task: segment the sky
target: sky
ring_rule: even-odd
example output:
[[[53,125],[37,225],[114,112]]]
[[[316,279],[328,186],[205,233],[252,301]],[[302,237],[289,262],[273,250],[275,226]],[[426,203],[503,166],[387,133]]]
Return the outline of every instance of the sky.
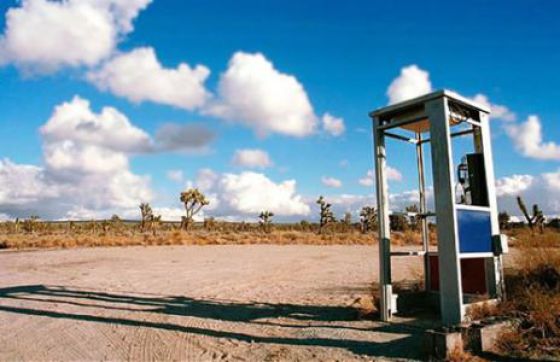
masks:
[[[560,215],[560,106],[559,102],[560,27],[556,19],[560,4],[550,1],[472,1],[464,5],[457,2],[296,1],[62,0],[5,0],[0,5],[0,217],[6,219],[38,215],[46,219],[80,219],[105,218],[115,214],[128,218],[139,218],[139,202],[149,202],[164,219],[177,220],[183,213],[179,192],[191,187],[199,187],[211,201],[200,217],[254,220],[261,210],[273,210],[278,220],[316,220],[316,200],[322,194],[331,202],[338,217],[349,211],[356,217],[361,206],[374,204],[371,122],[367,113],[377,108],[441,88],[450,89],[489,107],[499,208],[519,216],[514,197],[521,194],[528,204],[538,203],[548,216]],[[395,211],[415,202],[418,196],[414,149],[408,145],[390,144],[388,162],[391,206]]]

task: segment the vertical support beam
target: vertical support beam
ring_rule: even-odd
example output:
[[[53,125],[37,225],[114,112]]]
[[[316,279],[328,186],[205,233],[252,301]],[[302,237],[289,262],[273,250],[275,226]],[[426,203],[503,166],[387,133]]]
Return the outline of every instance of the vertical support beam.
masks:
[[[458,233],[454,192],[454,173],[449,121],[449,109],[447,97],[443,97],[426,102],[425,109],[430,121],[432,165],[437,223],[440,288],[440,299],[442,322],[446,325],[458,324],[463,320],[464,314],[460,264],[460,256],[458,240]]]
[[[378,129],[381,120],[376,119],[374,125],[375,168],[376,176],[376,184],[378,211],[379,235],[379,258],[380,298],[381,320],[386,321],[390,321],[392,317],[392,295],[391,274],[390,237],[389,201],[386,172],[386,160],[385,137],[382,130]]]
[[[429,257],[428,253],[429,249],[429,236],[428,221],[425,215],[427,212],[426,189],[425,184],[425,176],[424,161],[422,137],[421,133],[417,131],[416,136],[417,141],[416,145],[417,167],[418,171],[419,193],[419,212],[424,215],[421,219],[421,232],[424,255],[424,286],[426,291],[429,290],[430,282],[430,278]]]
[[[479,118],[481,127],[477,128],[475,126],[474,141],[475,151],[483,154],[485,170],[486,185],[488,192],[488,200],[491,217],[491,231],[492,235],[496,235],[500,234],[497,203],[495,184],[495,179],[490,132],[489,118],[487,113],[483,112],[479,112]],[[495,297],[502,298],[504,287],[503,274],[502,255],[489,258],[487,258],[485,262],[487,289],[491,297]]]

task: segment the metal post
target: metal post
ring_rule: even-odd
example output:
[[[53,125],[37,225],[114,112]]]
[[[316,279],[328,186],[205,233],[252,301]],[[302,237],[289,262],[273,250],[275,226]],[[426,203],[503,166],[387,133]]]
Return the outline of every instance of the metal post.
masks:
[[[429,257],[428,253],[429,249],[429,236],[428,221],[426,216],[427,212],[426,192],[425,185],[425,177],[423,149],[422,136],[420,132],[416,132],[416,150],[418,174],[419,190],[419,211],[421,215],[421,231],[424,256],[424,281],[425,291],[429,290],[430,282],[430,278]]]
[[[432,166],[435,195],[436,216],[437,220],[440,303],[442,322],[446,325],[453,325],[462,322],[464,315],[460,262],[460,256],[458,240],[458,231],[455,204],[454,189],[454,175],[449,120],[449,109],[448,100],[446,96],[425,102],[425,109],[430,121]]]
[[[380,298],[381,320],[386,321],[390,321],[392,317],[392,296],[391,273],[390,246],[389,200],[386,173],[386,155],[384,131],[378,128],[381,120],[377,119],[374,125],[375,168],[376,173],[377,189],[377,194],[379,233],[379,262],[380,268],[379,272],[380,284]]]

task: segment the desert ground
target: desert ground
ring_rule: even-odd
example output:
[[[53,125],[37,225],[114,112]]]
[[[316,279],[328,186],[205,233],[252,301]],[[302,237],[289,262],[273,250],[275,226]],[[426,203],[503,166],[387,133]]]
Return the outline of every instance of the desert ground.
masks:
[[[387,324],[359,316],[357,307],[371,295],[371,282],[377,280],[378,255],[376,246],[225,245],[221,246],[171,246],[90,248],[20,251],[7,250],[0,252],[0,360],[310,360],[366,360],[393,359],[414,360],[422,357],[422,327],[426,322],[401,318],[398,323]],[[394,258],[393,280],[417,278],[421,269],[420,258]]]

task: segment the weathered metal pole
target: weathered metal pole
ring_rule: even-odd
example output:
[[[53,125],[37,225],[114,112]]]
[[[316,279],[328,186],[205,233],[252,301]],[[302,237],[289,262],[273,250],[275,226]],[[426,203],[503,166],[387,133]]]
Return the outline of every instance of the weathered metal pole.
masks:
[[[430,281],[429,254],[428,256],[429,248],[429,233],[427,215],[427,202],[425,182],[425,175],[424,162],[423,149],[422,136],[420,132],[416,132],[416,151],[419,188],[419,211],[421,219],[421,232],[424,256],[423,254],[424,266],[424,282],[425,290],[429,290]]]
[[[376,119],[374,126],[375,170],[376,174],[377,195],[379,232],[379,236],[380,296],[381,320],[388,321],[392,319],[392,301],[391,268],[390,243],[389,201],[386,172],[386,159],[385,138],[382,130],[377,128],[380,124],[380,120]]]
[[[442,97],[426,102],[425,107],[430,123],[432,166],[434,184],[438,243],[439,285],[442,322],[447,325],[453,325],[462,322],[464,314],[460,262],[460,253],[458,235],[458,228],[455,204],[454,185],[454,172],[449,120],[450,116],[449,106],[447,97]]]

